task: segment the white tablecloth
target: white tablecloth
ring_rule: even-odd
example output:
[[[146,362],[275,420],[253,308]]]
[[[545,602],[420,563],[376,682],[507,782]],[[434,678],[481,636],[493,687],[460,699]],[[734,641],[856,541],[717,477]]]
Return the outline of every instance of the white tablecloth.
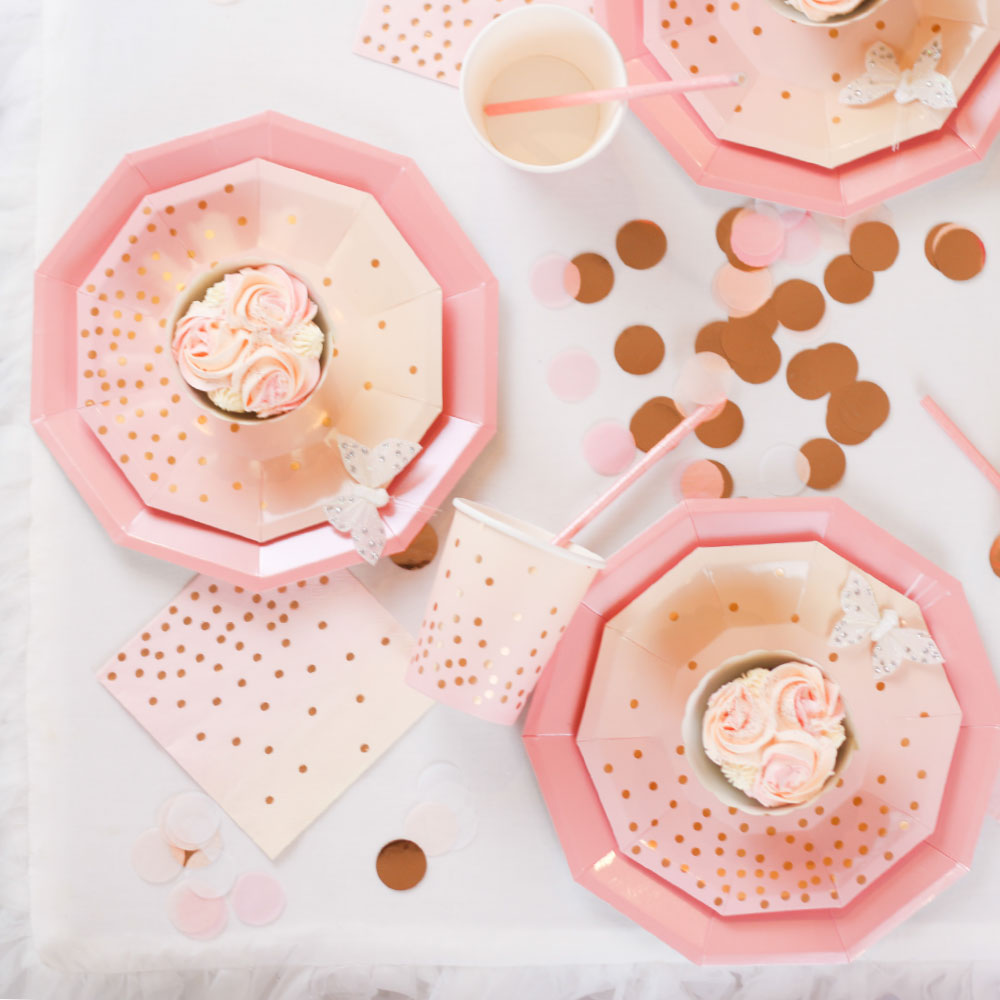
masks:
[[[422,997],[706,996],[710,997],[973,996],[1000,977],[991,960],[1000,934],[1000,827],[987,823],[973,873],[887,937],[849,970],[700,970],[571,881],[515,729],[496,729],[438,706],[300,839],[276,867],[290,898],[285,917],[267,930],[233,927],[211,944],[193,944],[172,931],[163,911],[163,892],[140,882],[130,870],[127,850],[160,801],[191,782],[92,679],[101,662],[183,585],[188,571],[115,547],[26,425],[31,271],[125,152],[269,108],[414,156],[489,264],[501,283],[501,431],[458,491],[555,529],[606,485],[582,460],[580,437],[601,418],[624,421],[649,396],[667,394],[700,326],[719,315],[708,288],[721,258],[714,241],[714,221],[738,198],[695,188],[635,119],[629,119],[607,154],[577,173],[549,178],[517,173],[492,160],[461,124],[455,91],[355,57],[349,52],[361,0],[241,0],[237,3],[46,0],[41,18],[28,0],[5,0],[0,241],[4,250],[0,454],[4,645],[2,833],[0,993],[19,996],[375,996],[381,990]],[[964,581],[989,650],[1000,663],[1000,624],[992,614],[1000,588],[987,563],[988,546],[1000,527],[999,498],[919,409],[918,398],[927,390],[1000,462],[999,344],[992,329],[996,257],[977,281],[959,286],[933,271],[922,256],[923,234],[938,221],[966,222],[1000,255],[1000,156],[889,205],[903,247],[898,261],[860,306],[830,305],[821,335],[808,344],[778,334],[784,357],[831,338],[851,345],[866,376],[886,387],[894,409],[888,425],[848,454],[848,474],[835,492]],[[585,544],[609,554],[676,501],[672,471],[683,458],[718,457],[732,470],[738,494],[759,495],[758,459],[769,446],[823,435],[824,406],[794,397],[780,376],[767,385],[736,390],[748,426],[738,443],[718,455],[691,441],[585,534]],[[420,768],[439,758],[464,768],[480,802],[480,832],[470,848],[432,861],[429,877],[413,894],[391,895],[372,877],[372,853],[396,833]],[[635,216],[659,221],[671,241],[666,263],[645,274],[618,267],[615,292],[600,304],[548,312],[528,293],[529,266],[543,252],[599,251],[613,260],[615,230]],[[601,387],[583,404],[562,404],[546,389],[545,370],[551,356],[574,345],[592,351],[602,364]],[[383,565],[357,574],[411,630],[418,624],[432,576]],[[620,372],[610,354],[617,333],[634,322],[656,326],[668,344],[661,370],[640,378]],[[780,267],[777,276],[818,277],[846,241],[832,228],[822,255],[808,267]],[[25,823],[24,742],[30,740],[30,838]],[[229,840],[257,864],[264,861],[234,828]],[[25,726],[23,664],[27,658],[29,696]],[[30,899],[23,863],[30,839]]]

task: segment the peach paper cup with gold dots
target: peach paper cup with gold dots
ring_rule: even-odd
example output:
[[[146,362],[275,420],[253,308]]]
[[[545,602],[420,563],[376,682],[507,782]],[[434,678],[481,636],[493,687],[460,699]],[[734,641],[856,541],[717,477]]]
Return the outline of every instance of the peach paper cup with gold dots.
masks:
[[[443,548],[434,587],[407,674],[409,685],[443,703],[489,721],[507,725],[514,723],[591,582],[604,564],[604,559],[577,545],[553,546],[554,534],[480,504],[456,498],[454,520]]]
[[[732,807],[753,815],[781,815],[816,805],[825,794],[834,787],[843,774],[857,745],[847,714],[844,721],[846,737],[838,750],[834,770],[817,794],[802,803],[767,807],[728,781],[717,764],[708,757],[703,744],[702,723],[711,697],[719,688],[755,668],[770,669],[789,662],[804,663],[823,671],[821,664],[790,651],[756,650],[729,659],[705,674],[701,682],[688,699],[682,725],[683,742],[687,759],[696,778],[727,808]]]

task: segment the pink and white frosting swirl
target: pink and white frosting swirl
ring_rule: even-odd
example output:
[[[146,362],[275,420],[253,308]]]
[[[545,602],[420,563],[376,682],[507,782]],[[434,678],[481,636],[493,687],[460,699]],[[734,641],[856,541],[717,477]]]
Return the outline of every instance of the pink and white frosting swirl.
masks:
[[[255,267],[247,267],[225,276],[226,303],[225,308],[227,322],[232,326],[255,330],[264,330],[275,336],[291,337],[298,328],[311,321],[316,314],[317,308],[310,298],[305,284],[277,265],[268,264]]]
[[[856,9],[864,0],[784,0],[787,4],[806,16],[810,21],[823,22],[835,16],[847,14]]]
[[[304,283],[274,264],[246,267],[214,284],[175,326],[171,348],[183,378],[194,388],[206,392],[215,405],[227,413],[252,413],[263,419],[287,412],[302,404],[319,382],[325,335],[313,320],[318,310]]]
[[[800,805],[817,796],[836,767],[838,750],[846,738],[844,709],[838,686],[827,678],[818,667],[798,662],[788,662],[772,669],[754,668],[720,687],[710,696],[702,721],[703,746],[708,757],[718,765],[729,782],[766,807]]]

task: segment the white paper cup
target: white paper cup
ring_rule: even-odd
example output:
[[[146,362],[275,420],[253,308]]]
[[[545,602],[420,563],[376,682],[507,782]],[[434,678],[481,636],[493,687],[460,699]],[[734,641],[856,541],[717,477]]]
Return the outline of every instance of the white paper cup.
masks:
[[[465,54],[460,82],[460,95],[466,118],[480,141],[499,158],[519,169],[541,173],[559,172],[588,162],[607,146],[625,115],[625,102],[615,101],[578,107],[487,117],[482,109],[488,103],[623,86],[628,82],[624,62],[612,38],[594,21],[571,9],[537,3],[510,11],[490,23],[473,42]]]
[[[728,782],[719,767],[705,752],[702,733],[702,723],[709,699],[720,687],[754,668],[768,669],[790,662],[804,663],[822,670],[818,663],[791,652],[756,650],[727,660],[708,673],[689,697],[682,725],[682,735],[686,756],[698,780],[727,807],[734,807],[746,813],[757,815],[780,815],[814,805],[834,786],[846,767],[857,746],[848,717],[844,719],[846,738],[838,750],[835,769],[818,793],[806,802],[768,808]]]
[[[579,546],[557,547],[552,544],[553,534],[479,504],[456,498],[454,519],[443,550],[436,580],[407,675],[409,685],[439,701],[486,720],[508,725],[514,723],[570,620],[604,560]]]

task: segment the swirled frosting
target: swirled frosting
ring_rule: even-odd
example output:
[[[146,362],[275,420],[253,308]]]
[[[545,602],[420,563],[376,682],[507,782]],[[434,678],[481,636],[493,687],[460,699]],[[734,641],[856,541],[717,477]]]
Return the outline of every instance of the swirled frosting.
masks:
[[[788,5],[806,16],[810,21],[823,22],[835,16],[847,14],[856,9],[865,0],[784,0]]]
[[[172,340],[172,351],[183,378],[195,389],[205,392],[214,405],[227,413],[252,413],[263,419],[293,410],[307,398],[319,381],[325,334],[313,320],[318,311],[304,283],[276,265],[268,264],[257,267],[245,267],[213,284],[176,325]]]
[[[709,698],[702,725],[702,739],[707,756],[714,761],[731,784],[767,807],[803,804],[816,796],[835,769],[838,749],[845,740],[844,709],[838,686],[827,678],[816,666],[790,661],[772,669],[754,668],[720,687]]]

